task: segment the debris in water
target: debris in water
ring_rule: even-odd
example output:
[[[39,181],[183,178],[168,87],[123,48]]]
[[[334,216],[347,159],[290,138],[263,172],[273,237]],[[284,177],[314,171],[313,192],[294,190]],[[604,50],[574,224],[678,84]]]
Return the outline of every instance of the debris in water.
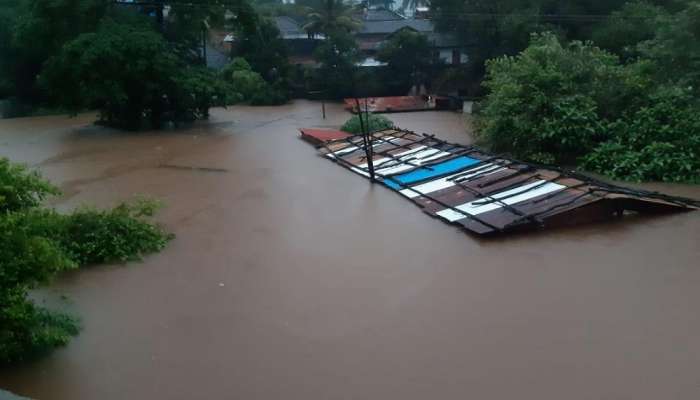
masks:
[[[485,235],[520,230],[568,225],[610,219],[630,211],[642,213],[657,213],[700,209],[700,202],[694,200],[616,186],[564,169],[521,162],[505,157],[491,155],[475,147],[451,143],[438,139],[434,135],[420,134],[405,130],[387,129],[373,134],[373,162],[378,182],[406,197],[419,206],[428,214],[477,234]],[[327,141],[322,145],[321,152],[327,158],[365,177],[369,177],[368,164],[360,135]]]

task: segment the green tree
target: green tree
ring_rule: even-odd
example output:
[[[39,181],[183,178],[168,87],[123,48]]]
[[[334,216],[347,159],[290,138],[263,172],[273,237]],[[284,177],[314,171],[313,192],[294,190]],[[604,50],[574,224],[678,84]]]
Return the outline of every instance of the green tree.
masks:
[[[515,57],[506,56],[488,61],[485,85],[489,90],[478,119],[479,138],[497,151],[508,152],[520,158],[549,163],[579,164],[589,169],[621,179],[698,182],[700,166],[700,121],[697,98],[692,88],[676,86],[673,81],[657,80],[655,63],[645,60],[622,64],[617,57],[588,43],[574,41],[564,44],[553,34],[534,35],[531,45]]]
[[[662,7],[643,1],[636,1],[625,4],[621,10],[613,12],[609,18],[600,24],[593,30],[592,37],[593,41],[600,46],[613,52],[629,60],[636,58],[640,55],[636,45],[640,43],[654,38],[659,25],[667,20],[668,12]]]
[[[49,58],[58,54],[65,43],[83,33],[94,31],[107,10],[108,1],[104,0],[25,0],[21,4],[13,30],[13,46],[16,50],[15,87],[16,94],[21,100],[37,103],[43,101],[43,96],[36,84],[36,77],[40,74],[42,66]]]
[[[604,121],[619,117],[626,109],[643,104],[645,91],[654,85],[643,69],[644,65],[623,67],[617,57],[591,45],[578,41],[563,45],[554,34],[533,35],[532,44],[516,57],[504,56],[487,62],[487,74],[484,83],[489,92],[483,104],[479,126],[480,135],[497,151],[507,151],[519,157],[538,161],[568,163],[575,162],[577,157],[587,154],[599,143],[608,139]]]
[[[236,56],[245,58],[250,64],[252,70],[258,72],[269,82],[274,83],[280,80],[285,83],[290,72],[290,66],[288,60],[288,51],[283,39],[281,38],[279,30],[272,20],[265,18],[260,18],[254,29],[242,29],[240,35],[235,51]]]
[[[694,0],[688,0],[684,9],[674,14],[658,17],[658,27],[655,37],[639,44],[638,49],[642,56],[652,60],[658,65],[657,74],[660,80],[675,82],[681,85],[691,85],[697,93],[700,93],[700,1]]]
[[[159,128],[164,117],[173,121],[190,120],[206,116],[209,105],[223,104],[228,89],[216,81],[214,74],[202,69],[187,67],[173,54],[161,35],[146,26],[126,26],[106,19],[96,32],[83,34],[65,45],[62,52],[49,61],[42,75],[42,80],[57,103],[75,112],[95,105],[100,111],[101,120],[107,124],[128,129],[137,129],[143,126],[144,121],[149,121],[152,127]]]
[[[484,71],[483,67],[486,60],[504,55],[514,55],[528,46],[530,34],[548,31],[555,32],[561,37],[569,39],[586,40],[590,38],[592,29],[601,18],[620,8],[628,0],[431,0],[431,8],[438,31],[454,34],[463,45],[470,47],[470,67],[477,80]]]
[[[161,15],[165,6],[169,6],[168,18],[164,18],[159,27],[168,42],[171,43],[180,58],[191,64],[205,64],[204,53],[202,46],[209,29],[213,27],[223,28],[231,24],[234,29],[253,29],[258,21],[257,14],[248,0],[228,0],[224,2],[215,0],[194,0],[185,2],[161,0],[155,8],[156,15]]]
[[[323,83],[324,88],[327,95],[333,98],[337,98],[352,95],[354,90],[355,64],[360,60],[360,54],[354,37],[349,33],[342,30],[332,32],[317,48],[314,53],[314,57],[321,64],[317,72]]]
[[[391,35],[390,39],[382,44],[376,56],[377,60],[387,63],[390,75],[396,79],[412,84],[419,84],[426,79],[426,75],[430,66],[432,61],[432,57],[430,45],[426,36],[418,32],[408,29],[403,29]]]
[[[223,79],[231,84],[235,91],[241,95],[242,99],[248,101],[258,92],[264,89],[267,83],[258,72],[253,71],[247,60],[241,57],[236,57],[228,65],[224,67],[220,73]]]
[[[14,86],[15,66],[17,55],[16,49],[12,45],[13,27],[17,17],[18,2],[14,1],[4,1],[0,3],[0,99],[6,98],[14,94],[15,88]]]
[[[304,25],[304,29],[311,34],[323,34],[327,36],[339,31],[347,32],[351,32],[359,28],[360,24],[354,17],[353,12],[353,8],[343,0],[321,0],[320,2],[307,17],[308,22]]]

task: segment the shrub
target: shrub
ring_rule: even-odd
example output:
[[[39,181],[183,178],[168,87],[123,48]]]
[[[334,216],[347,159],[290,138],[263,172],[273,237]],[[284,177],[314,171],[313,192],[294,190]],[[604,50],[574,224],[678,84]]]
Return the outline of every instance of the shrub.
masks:
[[[253,71],[251,67],[246,60],[240,57],[236,57],[221,71],[221,75],[224,80],[230,84],[231,89],[239,93],[242,101],[248,101],[252,105],[275,105],[287,103],[288,98],[286,93],[283,89],[275,87],[264,80],[262,76],[258,73]]]
[[[54,194],[58,191],[36,173],[12,164],[7,159],[0,159],[0,191],[3,200],[0,204],[0,364],[24,360],[66,343],[78,330],[77,321],[72,317],[37,307],[28,297],[28,291],[51,280],[57,274],[66,270],[97,263],[137,260],[144,254],[161,250],[172,236],[148,220],[158,208],[158,202],[143,200],[121,204],[110,210],[98,210],[91,208],[84,208],[67,215],[39,207],[41,200],[50,194]]]
[[[367,125],[368,121],[369,132],[372,132],[387,129],[393,127],[393,122],[384,116],[370,113],[367,121],[365,114],[362,114],[363,124]],[[360,122],[360,118],[357,114],[348,119],[341,128],[341,130],[354,134],[362,134],[362,127]]]
[[[280,88],[276,88],[268,84],[261,90],[253,95],[250,100],[250,104],[259,106],[272,105],[279,105],[284,104],[288,101],[288,97],[284,89]]]
[[[77,265],[68,259],[57,244],[50,240],[32,233],[33,227],[24,224],[24,218],[14,213],[7,213],[0,216],[0,365],[25,359],[41,353],[53,347],[65,344],[70,336],[77,332],[77,326],[71,318],[63,315],[51,313],[34,305],[27,297],[28,290],[48,281],[57,273]]]
[[[4,158],[0,158],[0,213],[5,212],[9,212],[38,206],[48,195],[57,194],[59,190],[47,181],[42,179],[38,173],[29,171],[23,166],[10,163],[8,159]]]
[[[617,57],[597,48],[590,43],[574,42],[564,45],[552,34],[533,35],[532,45],[515,57],[503,57],[488,62],[485,85],[489,91],[477,121],[479,138],[497,152],[507,152],[524,159],[548,163],[580,164],[586,168],[621,179],[679,181],[698,181],[700,124],[692,88],[681,89],[669,84],[659,85],[654,79],[655,65],[647,61],[639,61],[626,65],[621,64]]]
[[[161,206],[158,202],[147,199],[139,199],[134,201],[122,203],[111,209],[103,210],[87,207],[80,208],[69,215],[60,214],[52,210],[35,210],[19,214],[20,222],[34,235],[46,238],[56,245],[67,258],[80,266],[114,262],[139,261],[144,254],[161,251],[172,237],[160,227],[148,221]]]
[[[617,114],[624,106],[623,99],[634,99],[636,94],[645,84],[630,78],[627,70],[620,65],[616,57],[589,44],[578,42],[562,45],[554,34],[533,35],[531,46],[514,58],[508,56],[488,61],[485,85],[489,93],[484,103],[479,121],[479,137],[490,144],[495,151],[504,151],[525,159],[535,159],[543,156],[557,162],[572,162],[579,156],[586,154],[598,143],[606,139],[606,133],[601,119],[611,114]]]
[[[52,349],[67,344],[72,336],[76,335],[79,331],[78,321],[73,317],[60,313],[47,310],[37,306],[26,300],[26,290],[18,288],[4,290],[0,295],[0,365],[30,359],[46,353]]]
[[[585,168],[605,174],[615,178],[639,181],[648,180],[683,182],[700,182],[700,116],[693,104],[692,95],[687,90],[675,89],[653,96],[651,105],[632,112],[609,125],[611,140],[600,145],[582,159]]]

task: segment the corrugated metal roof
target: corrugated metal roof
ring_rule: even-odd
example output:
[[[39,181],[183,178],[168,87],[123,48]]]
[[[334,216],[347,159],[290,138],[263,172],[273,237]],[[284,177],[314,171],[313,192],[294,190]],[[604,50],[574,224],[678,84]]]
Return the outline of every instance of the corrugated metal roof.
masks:
[[[437,96],[387,96],[383,97],[373,97],[358,99],[362,110],[374,113],[383,113],[417,111],[441,110],[449,109],[451,105],[447,97]],[[357,101],[353,98],[344,98],[345,109],[353,113],[357,113]]]
[[[317,146],[322,144],[333,140],[344,139],[348,138],[353,135],[346,132],[338,130],[325,129],[307,128],[300,129],[302,138],[307,141]]]
[[[364,21],[358,33],[361,34],[389,34],[404,28],[410,28],[423,33],[433,32],[434,28],[432,23],[430,20],[422,19],[404,19],[402,20],[393,20],[371,21]]]
[[[379,21],[398,20],[402,20],[406,18],[398,13],[397,12],[385,9],[369,9],[364,12],[362,16],[363,20],[368,21]]]
[[[300,26],[295,20],[290,17],[286,16],[277,16],[279,17],[274,17],[274,21],[282,36],[295,35],[306,35],[306,32],[303,31]]]
[[[489,154],[475,147],[445,142],[431,135],[421,134],[394,128],[373,134],[373,162],[378,182],[402,195],[422,208],[427,214],[475,233],[485,235],[527,229],[531,229],[610,219],[629,211],[644,212],[661,212],[696,209],[700,208],[698,201],[616,186],[570,171],[520,162],[509,158]],[[324,143],[321,152],[325,157],[365,177],[369,177],[368,165],[361,137],[353,136]]]

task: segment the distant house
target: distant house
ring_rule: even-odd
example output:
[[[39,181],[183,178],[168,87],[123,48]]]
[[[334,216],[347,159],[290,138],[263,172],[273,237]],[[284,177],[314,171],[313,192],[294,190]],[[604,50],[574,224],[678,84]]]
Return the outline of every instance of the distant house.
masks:
[[[468,59],[464,46],[460,46],[456,39],[449,35],[436,32],[432,20],[421,18],[407,18],[397,12],[382,8],[377,9],[366,9],[356,16],[361,22],[360,28],[354,33],[358,46],[365,58],[358,65],[364,67],[375,67],[384,65],[375,59],[378,48],[395,33],[404,29],[408,29],[426,35],[432,46],[436,59],[445,64],[455,65],[466,63]],[[325,39],[322,35],[309,35],[295,19],[287,16],[278,16],[273,19],[288,47],[290,62],[295,65],[315,65],[313,53],[318,44]],[[222,41],[232,44],[236,40],[232,35],[228,35]]]
[[[279,16],[274,18],[275,23],[280,32],[282,39],[285,40],[289,53],[289,59],[291,64],[296,65],[312,65],[316,63],[313,57],[313,52],[320,42],[325,39],[322,35],[311,35],[306,32],[297,21],[290,17],[286,16]]]
[[[366,10],[362,17],[362,25],[355,35],[360,49],[368,58],[373,58],[380,46],[394,34],[404,29],[408,29],[426,35],[434,50],[436,59],[440,60],[444,63],[453,65],[466,63],[468,58],[464,47],[459,45],[456,39],[449,35],[436,32],[432,21],[428,19],[409,19],[393,11],[382,9]]]
[[[292,18],[287,16],[279,16],[274,18],[275,23],[280,32],[282,38],[285,40],[310,39],[308,33],[303,30],[298,22]]]

